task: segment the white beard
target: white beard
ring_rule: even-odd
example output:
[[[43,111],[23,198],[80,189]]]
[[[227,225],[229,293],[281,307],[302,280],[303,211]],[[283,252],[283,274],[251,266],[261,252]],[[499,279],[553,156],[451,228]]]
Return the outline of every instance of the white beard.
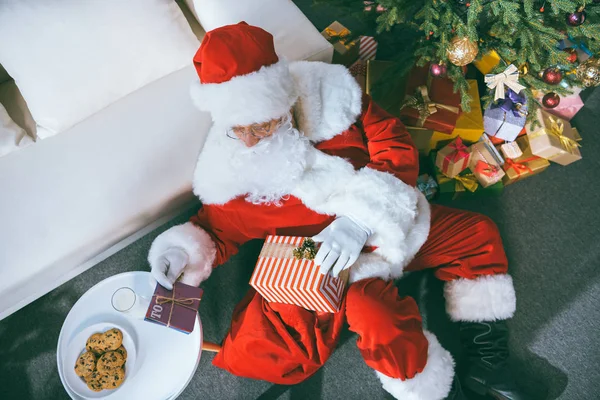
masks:
[[[288,197],[305,170],[308,151],[311,145],[308,139],[296,129],[284,127],[278,130],[271,136],[262,140],[253,147],[247,147],[240,141],[232,141],[236,149],[231,154],[230,166],[234,175],[246,182],[246,187],[250,187],[245,200],[255,204],[270,204],[281,205],[281,200]]]

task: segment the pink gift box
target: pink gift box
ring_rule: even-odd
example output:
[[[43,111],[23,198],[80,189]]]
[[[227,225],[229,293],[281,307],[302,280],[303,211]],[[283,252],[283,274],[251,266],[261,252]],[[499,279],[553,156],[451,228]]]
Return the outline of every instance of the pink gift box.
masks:
[[[552,109],[543,107],[543,109],[549,113],[565,120],[570,121],[584,105],[584,104],[579,94],[582,90],[582,88],[574,88],[569,88],[574,92],[567,96],[560,96],[560,102],[558,106]],[[541,103],[543,94],[539,95],[536,95],[537,100]]]

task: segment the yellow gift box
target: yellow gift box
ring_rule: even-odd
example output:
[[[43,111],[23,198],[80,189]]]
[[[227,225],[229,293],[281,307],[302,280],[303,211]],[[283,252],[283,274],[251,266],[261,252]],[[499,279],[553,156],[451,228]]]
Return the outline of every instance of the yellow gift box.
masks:
[[[455,129],[450,135],[438,131],[434,131],[429,143],[429,148],[424,151],[424,154],[428,154],[432,149],[436,149],[443,146],[457,137],[459,137],[467,144],[471,144],[477,142],[484,132],[483,117],[477,83],[475,80],[468,80],[469,86],[469,93],[472,98],[471,107],[471,111],[461,113],[457,121]]]
[[[535,175],[544,171],[550,165],[549,161],[533,154],[531,148],[528,136],[522,136],[516,140],[516,142],[522,151],[522,155],[514,160],[507,158],[503,167],[505,174],[502,181],[503,181],[504,186],[511,184],[525,178]]]
[[[489,73],[500,63],[501,59],[499,55],[495,50],[492,50],[482,56],[481,59],[474,61],[473,63],[479,71],[485,75]]]
[[[359,58],[359,40],[348,41],[348,39],[351,35],[351,32],[343,25],[337,21],[335,21],[321,32],[322,36],[332,44],[334,48],[334,53],[332,63],[337,64],[342,64],[348,66],[352,65]]]

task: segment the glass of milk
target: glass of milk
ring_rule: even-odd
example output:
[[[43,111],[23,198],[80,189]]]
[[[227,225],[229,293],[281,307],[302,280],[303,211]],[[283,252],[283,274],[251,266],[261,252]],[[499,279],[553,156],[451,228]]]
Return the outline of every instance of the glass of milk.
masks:
[[[140,319],[144,319],[149,303],[149,299],[139,295],[131,287],[121,287],[114,292],[111,298],[112,307],[117,311],[128,315],[133,318]]]

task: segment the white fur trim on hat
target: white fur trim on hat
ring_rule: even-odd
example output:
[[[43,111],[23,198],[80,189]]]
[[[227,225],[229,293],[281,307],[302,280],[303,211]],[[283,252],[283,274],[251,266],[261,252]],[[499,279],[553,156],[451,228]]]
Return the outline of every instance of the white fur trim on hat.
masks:
[[[211,83],[203,84],[198,81],[192,83],[190,94],[195,105],[201,110],[210,112],[214,121],[224,126],[246,125],[264,122],[277,118],[288,112],[297,99],[294,81],[291,75],[287,61],[281,58],[278,62],[252,73],[235,77],[223,83]]]
[[[454,375],[454,362],[450,353],[441,346],[435,335],[427,331],[423,331],[428,340],[428,358],[424,370],[410,379],[403,380],[396,378],[392,378],[377,371],[376,373],[382,383],[384,389],[397,399],[402,400],[442,400],[450,393]]]
[[[184,250],[188,254],[189,260],[183,272],[182,282],[189,285],[197,286],[209,277],[213,269],[213,264],[216,257],[216,248],[215,244],[209,235],[204,230],[189,222],[175,226],[160,234],[153,242],[149,251],[148,260],[151,266],[154,266],[165,251],[173,247],[178,247]]]
[[[452,320],[459,321],[480,322],[485,321],[504,320],[512,317],[516,308],[516,297],[512,279],[508,274],[500,274],[498,275],[486,275],[480,276],[474,279],[459,279],[447,282],[444,289],[444,293],[446,301],[446,310]]]

